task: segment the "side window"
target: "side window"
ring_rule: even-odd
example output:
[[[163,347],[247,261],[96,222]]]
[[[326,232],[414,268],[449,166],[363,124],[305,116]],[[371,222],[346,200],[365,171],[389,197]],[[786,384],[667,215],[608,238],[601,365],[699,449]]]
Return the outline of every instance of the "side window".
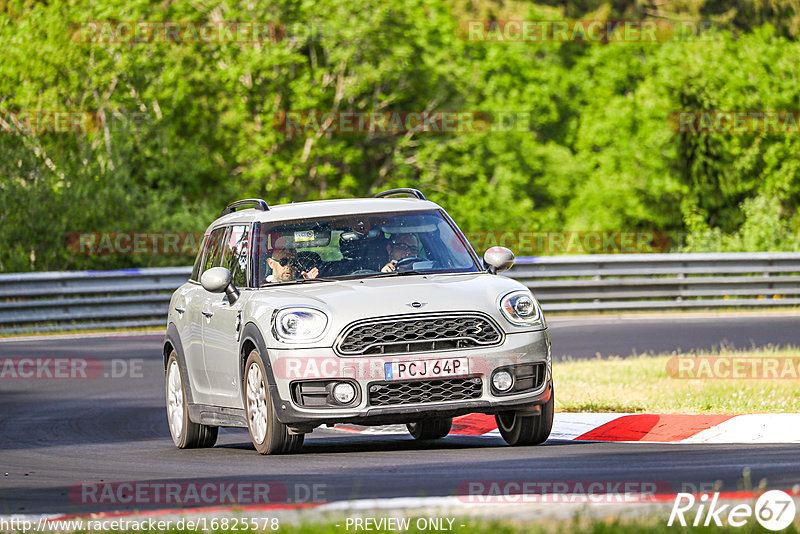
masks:
[[[249,227],[245,225],[232,226],[230,232],[227,234],[224,249],[224,256],[222,262],[222,266],[227,268],[231,271],[234,285],[238,287],[247,287],[247,264],[249,253]]]
[[[220,266],[220,262],[223,249],[223,239],[227,228],[223,227],[214,230],[206,239],[206,244],[204,254],[200,271],[200,275],[207,270],[213,267]]]
[[[208,235],[204,235],[200,245],[190,278],[190,280],[199,281],[200,269],[205,251],[208,243]]]

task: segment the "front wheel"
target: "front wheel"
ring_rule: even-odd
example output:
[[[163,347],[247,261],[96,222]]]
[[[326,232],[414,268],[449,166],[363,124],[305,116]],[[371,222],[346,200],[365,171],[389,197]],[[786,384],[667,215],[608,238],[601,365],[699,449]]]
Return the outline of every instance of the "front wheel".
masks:
[[[406,424],[407,428],[413,438],[420,440],[433,440],[442,438],[448,435],[451,429],[452,423],[452,418],[434,418]]]
[[[261,454],[291,454],[300,450],[304,440],[304,434],[290,434],[287,426],[278,420],[275,411],[275,407],[270,396],[262,359],[257,351],[253,350],[250,354],[245,366],[245,402],[247,415],[248,427],[252,441],[257,451]]]
[[[218,427],[205,425],[192,422],[189,418],[185,390],[186,385],[183,378],[178,361],[176,352],[172,351],[168,359],[166,381],[166,393],[167,415],[170,431],[173,441],[178,448],[206,448],[213,447],[218,437]]]
[[[541,405],[541,411],[540,415],[525,416],[513,411],[499,413],[495,417],[498,428],[502,437],[509,445],[514,446],[537,445],[545,442],[549,436],[553,425],[554,409],[554,391],[551,391],[550,399],[545,404]]]

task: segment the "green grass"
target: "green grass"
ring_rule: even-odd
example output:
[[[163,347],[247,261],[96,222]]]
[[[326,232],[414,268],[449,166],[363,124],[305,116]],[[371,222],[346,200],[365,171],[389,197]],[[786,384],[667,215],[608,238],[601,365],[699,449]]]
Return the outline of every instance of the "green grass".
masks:
[[[800,360],[800,348],[774,349],[769,348],[762,350],[736,351],[723,349],[719,351],[651,356],[638,356],[556,362],[553,367],[556,390],[556,411],[579,412],[713,413],[724,414],[800,412],[800,378],[766,379],[732,378],[675,378],[675,358],[723,357],[772,358],[791,358],[796,368]]]

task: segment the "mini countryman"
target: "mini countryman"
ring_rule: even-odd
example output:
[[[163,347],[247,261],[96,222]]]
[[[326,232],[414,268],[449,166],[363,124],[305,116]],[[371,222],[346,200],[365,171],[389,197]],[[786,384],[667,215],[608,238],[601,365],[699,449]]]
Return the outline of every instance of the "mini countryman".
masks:
[[[551,431],[554,405],[549,335],[539,303],[523,284],[498,274],[514,265],[511,250],[493,246],[481,260],[445,210],[414,189],[393,189],[373,198],[318,201],[272,206],[257,198],[230,203],[206,232],[189,280],[172,294],[163,349],[168,424],[175,445],[180,448],[213,447],[220,426],[247,428],[257,451],[265,455],[298,452],[306,435],[318,426],[345,423],[361,425],[405,424],[412,437],[423,440],[441,439],[450,432],[453,417],[471,413],[493,414],[504,441],[513,446],[544,443]]]

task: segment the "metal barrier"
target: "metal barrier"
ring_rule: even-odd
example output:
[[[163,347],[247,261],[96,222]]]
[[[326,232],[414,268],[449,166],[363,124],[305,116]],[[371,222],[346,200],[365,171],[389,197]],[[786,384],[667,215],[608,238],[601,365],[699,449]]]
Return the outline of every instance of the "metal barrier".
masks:
[[[191,272],[191,267],[132,269],[109,271],[89,271],[0,274],[0,332],[36,332],[81,329],[117,328],[156,326],[165,326],[169,300],[172,292],[187,280]]]
[[[505,274],[522,282],[534,292],[546,312],[564,312],[800,306],[800,253],[728,253],[724,254],[639,254],[520,257],[513,268]],[[50,272],[0,275],[0,332],[12,333],[86,329],[164,326],[170,294],[188,278],[191,269],[186,267],[108,271]]]
[[[683,254],[631,254],[529,257],[519,258],[509,274],[531,289],[540,301],[545,311],[604,311],[796,306],[800,305],[800,253],[689,253]]]

